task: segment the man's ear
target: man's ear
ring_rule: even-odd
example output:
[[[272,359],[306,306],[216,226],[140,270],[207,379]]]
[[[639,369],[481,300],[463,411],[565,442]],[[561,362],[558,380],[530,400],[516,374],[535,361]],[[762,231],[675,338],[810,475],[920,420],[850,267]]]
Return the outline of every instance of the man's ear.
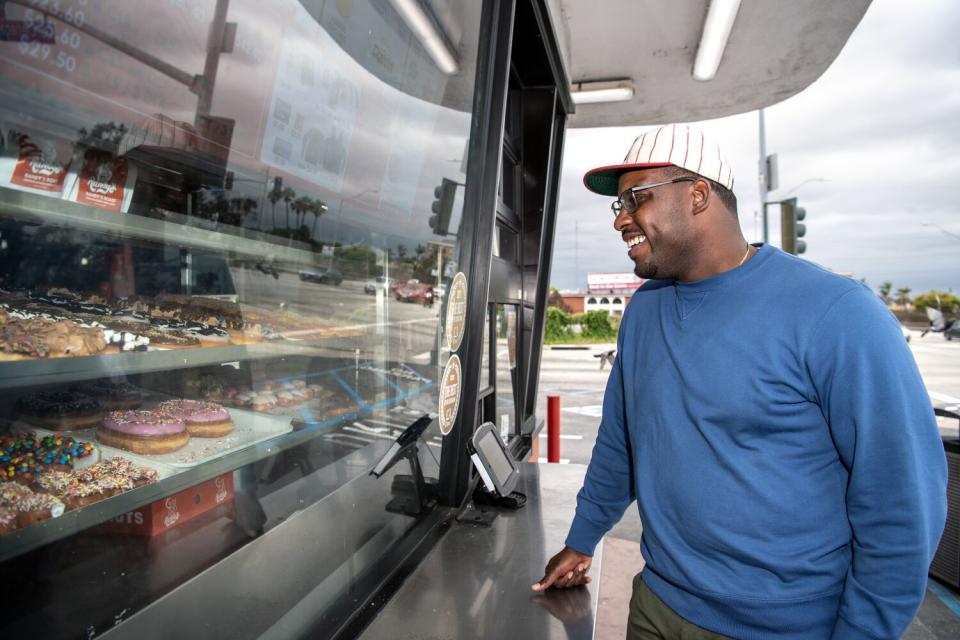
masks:
[[[707,209],[712,192],[710,186],[705,179],[697,179],[692,184],[692,211],[693,215],[697,215],[703,212]]]

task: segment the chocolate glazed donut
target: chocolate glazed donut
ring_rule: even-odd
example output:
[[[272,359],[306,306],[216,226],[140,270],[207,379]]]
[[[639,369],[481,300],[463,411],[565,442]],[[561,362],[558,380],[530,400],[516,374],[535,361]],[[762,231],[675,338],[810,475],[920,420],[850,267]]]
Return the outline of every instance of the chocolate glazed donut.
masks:
[[[113,381],[104,379],[89,383],[75,385],[70,389],[97,399],[107,411],[139,408],[144,399],[144,394],[134,386],[124,381]]]
[[[59,390],[39,392],[22,398],[17,403],[18,412],[24,420],[36,426],[57,430],[72,430],[88,428],[97,424],[102,419],[103,409],[100,403],[95,399],[75,391]]]

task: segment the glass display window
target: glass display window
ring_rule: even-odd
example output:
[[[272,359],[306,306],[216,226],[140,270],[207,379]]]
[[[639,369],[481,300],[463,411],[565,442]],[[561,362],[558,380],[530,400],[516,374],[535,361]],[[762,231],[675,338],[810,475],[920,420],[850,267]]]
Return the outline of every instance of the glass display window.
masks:
[[[234,621],[243,636],[264,634],[320,585],[326,594],[315,615],[345,596],[427,515],[402,500],[415,481],[405,461],[378,478],[367,474],[400,435],[421,416],[435,417],[443,362],[444,294],[458,266],[481,2],[444,2],[437,17],[456,62],[455,69],[440,67],[388,1],[333,2],[229,0],[20,0],[1,3],[8,36],[0,45],[0,457],[0,570],[7,577],[0,628],[9,634],[33,634],[40,618],[53,636],[96,637],[132,616],[171,606],[187,582],[216,581],[210,598],[241,597],[247,587],[236,576],[257,574],[264,556],[287,567],[268,601],[260,601]],[[443,440],[435,422],[421,435],[415,456],[434,495]],[[448,188],[438,224],[431,220],[435,188]],[[305,563],[290,562],[293,548],[303,549]],[[185,612],[182,624],[202,623]]]

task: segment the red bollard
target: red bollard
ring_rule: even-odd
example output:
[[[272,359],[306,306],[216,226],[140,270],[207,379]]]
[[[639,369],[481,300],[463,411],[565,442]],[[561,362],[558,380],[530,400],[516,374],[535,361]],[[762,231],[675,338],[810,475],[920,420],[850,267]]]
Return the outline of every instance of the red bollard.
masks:
[[[548,395],[547,400],[547,446],[548,450],[547,461],[550,463],[560,463],[560,397],[557,395]]]

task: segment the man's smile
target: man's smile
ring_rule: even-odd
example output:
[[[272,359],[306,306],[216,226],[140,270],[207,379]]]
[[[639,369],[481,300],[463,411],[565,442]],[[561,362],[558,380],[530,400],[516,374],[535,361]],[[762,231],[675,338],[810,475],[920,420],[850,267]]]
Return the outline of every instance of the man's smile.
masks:
[[[646,243],[646,235],[639,233],[633,233],[631,234],[625,234],[623,238],[628,247],[628,255],[633,257],[640,252],[640,246]]]

